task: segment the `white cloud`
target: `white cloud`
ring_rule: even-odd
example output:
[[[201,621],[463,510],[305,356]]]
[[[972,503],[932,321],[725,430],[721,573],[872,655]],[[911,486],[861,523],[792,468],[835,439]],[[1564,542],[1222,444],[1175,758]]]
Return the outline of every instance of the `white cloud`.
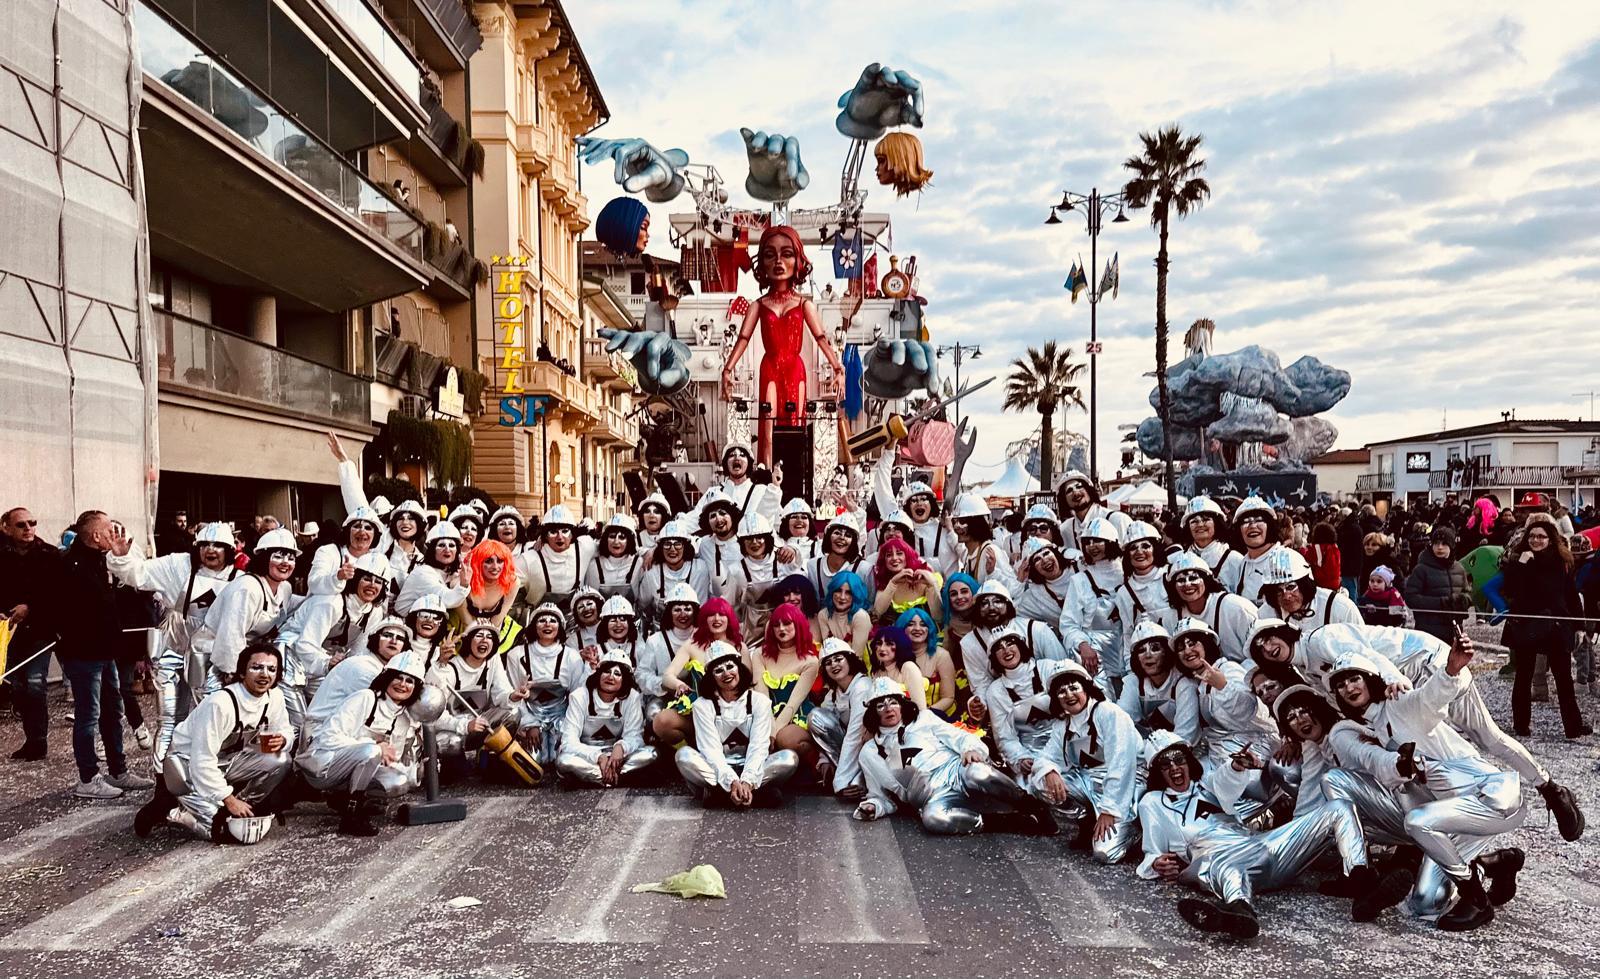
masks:
[[[1026,344],[1054,337],[1083,350],[1089,311],[1059,289],[1069,263],[1090,251],[1080,224],[1041,225],[1062,187],[1114,189],[1139,132],[1173,120],[1205,135],[1213,200],[1173,230],[1169,311],[1176,338],[1199,315],[1217,320],[1219,350],[1260,342],[1289,360],[1307,352],[1354,373],[1352,396],[1332,413],[1345,445],[1439,426],[1484,422],[1515,406],[1520,416],[1575,417],[1582,406],[1570,396],[1600,361],[1596,326],[1600,232],[1600,4],[1498,6],[1490,3],[1287,5],[1277,3],[961,4],[631,2],[588,0],[567,7],[614,115],[604,135],[645,137],[716,165],[735,187],[746,170],[736,131],[743,125],[799,135],[813,186],[796,204],[819,203],[835,184],[847,142],[833,130],[834,101],[870,60],[912,70],[926,83],[928,122],[921,134],[936,180],[919,202],[873,188],[872,206],[894,214],[897,250],[919,255],[930,324],[940,340],[981,340],[986,356],[972,367],[997,370]],[[1141,216],[1101,234],[1102,258],[1121,253],[1122,296],[1101,306],[1100,422],[1102,470],[1116,466],[1117,426],[1144,418],[1151,371],[1155,237]],[[998,384],[972,400],[988,446],[1028,433],[1038,419],[998,413]],[[588,168],[584,178],[596,205],[611,195],[609,168]],[[1064,423],[1086,432],[1081,414]]]

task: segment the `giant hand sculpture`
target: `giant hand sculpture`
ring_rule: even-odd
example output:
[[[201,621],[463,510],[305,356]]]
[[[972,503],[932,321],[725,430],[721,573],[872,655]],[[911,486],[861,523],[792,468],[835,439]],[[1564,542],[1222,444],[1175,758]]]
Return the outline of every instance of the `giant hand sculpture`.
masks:
[[[598,335],[607,341],[606,352],[620,352],[633,366],[637,373],[637,386],[648,395],[671,395],[684,388],[690,381],[689,364],[691,353],[687,345],[665,333],[645,330],[633,331],[601,329]]]
[[[882,136],[887,129],[902,125],[922,126],[924,104],[921,83],[907,72],[894,70],[873,62],[864,69],[854,88],[841,95],[837,103],[841,111],[836,119],[836,127],[841,134],[854,139],[874,139]]]
[[[932,346],[924,341],[880,338],[866,353],[863,359],[862,389],[876,397],[893,399],[905,397],[916,391],[925,389],[931,395],[937,395],[937,361]]]
[[[685,186],[685,178],[682,170],[689,162],[688,152],[677,148],[661,151],[645,140],[637,138],[621,139],[603,139],[591,137],[580,137],[575,141],[584,163],[595,164],[607,159],[615,161],[614,181],[629,193],[641,193],[652,202],[667,202],[678,196]]]
[[[798,139],[775,133],[771,135],[742,128],[740,132],[746,143],[750,171],[746,183],[746,191],[757,199],[768,202],[786,202],[809,185],[809,175],[801,161]]]

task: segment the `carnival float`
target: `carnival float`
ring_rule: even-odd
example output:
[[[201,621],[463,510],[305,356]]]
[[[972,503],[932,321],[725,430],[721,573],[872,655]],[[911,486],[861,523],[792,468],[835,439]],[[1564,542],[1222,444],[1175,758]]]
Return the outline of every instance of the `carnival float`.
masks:
[[[682,148],[662,149],[644,138],[578,140],[580,157],[589,164],[613,163],[615,181],[625,194],[606,203],[595,223],[595,236],[622,268],[636,268],[645,276],[647,297],[639,329],[601,332],[608,350],[626,358],[636,373],[646,463],[655,476],[672,472],[688,491],[708,486],[723,447],[752,445],[759,463],[783,475],[783,495],[820,499],[859,483],[858,468],[891,446],[909,466],[926,468],[935,479],[971,444],[940,417],[942,408],[965,392],[941,392],[913,256],[893,253],[891,214],[869,209],[861,175],[870,156],[873,179],[899,197],[920,192],[931,180],[918,137],[905,129],[924,125],[923,85],[908,73],[872,63],[837,101],[836,130],[848,141],[835,198],[806,207],[796,199],[813,184],[794,136],[740,129],[749,165],[742,188],[755,204],[737,204],[723,175]],[[653,228],[646,202],[688,204],[669,215],[667,228]],[[679,260],[653,257],[646,249],[662,231]]]

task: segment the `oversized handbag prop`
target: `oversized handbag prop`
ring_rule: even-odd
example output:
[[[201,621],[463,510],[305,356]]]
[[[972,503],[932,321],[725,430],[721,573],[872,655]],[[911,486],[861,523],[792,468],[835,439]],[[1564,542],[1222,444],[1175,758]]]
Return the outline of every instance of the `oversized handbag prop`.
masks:
[[[884,448],[893,442],[906,439],[920,426],[926,424],[942,409],[992,382],[995,378],[989,377],[974,384],[970,384],[947,399],[934,399],[926,406],[908,419],[898,414],[892,415],[884,422],[870,427],[851,437],[847,446],[852,459],[861,460],[869,454]],[[954,435],[952,430],[944,441],[948,444],[949,461],[954,461],[953,449]],[[935,438],[933,442],[936,450],[940,440]],[[947,428],[949,424],[940,422]],[[941,466],[947,463],[936,463]]]

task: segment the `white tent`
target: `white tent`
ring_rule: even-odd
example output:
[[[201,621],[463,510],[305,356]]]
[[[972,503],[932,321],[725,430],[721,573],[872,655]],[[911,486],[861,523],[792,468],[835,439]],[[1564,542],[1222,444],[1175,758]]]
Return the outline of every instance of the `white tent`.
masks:
[[[1161,507],[1167,504],[1166,490],[1154,482],[1147,480],[1134,487],[1130,484],[1119,488],[1107,496],[1108,504],[1125,508],[1134,507]],[[1187,503],[1187,498],[1179,495],[1176,502],[1181,506]]]
[[[1006,468],[999,478],[986,487],[978,487],[976,491],[987,497],[1003,497],[1014,498],[1022,496],[1037,489],[1038,480],[1026,471],[1020,458],[1013,456],[1008,461]]]

